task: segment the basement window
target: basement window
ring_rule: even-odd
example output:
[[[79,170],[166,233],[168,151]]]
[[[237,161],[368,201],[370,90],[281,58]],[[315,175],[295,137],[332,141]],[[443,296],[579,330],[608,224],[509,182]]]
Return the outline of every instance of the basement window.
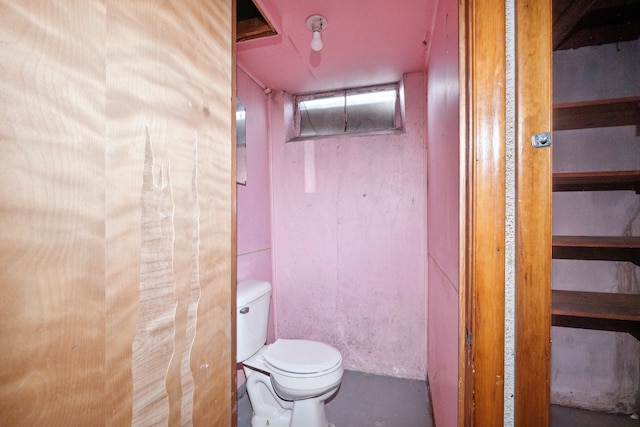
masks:
[[[399,83],[388,85],[302,95],[295,96],[296,136],[300,138],[348,134],[377,133],[381,131],[400,130],[402,126],[400,103]]]

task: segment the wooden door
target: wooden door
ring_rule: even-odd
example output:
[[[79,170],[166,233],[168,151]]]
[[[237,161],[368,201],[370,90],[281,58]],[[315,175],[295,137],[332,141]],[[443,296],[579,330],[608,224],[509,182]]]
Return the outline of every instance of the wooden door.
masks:
[[[233,359],[233,195],[233,26],[231,1],[130,1],[92,0],[55,2],[0,0],[0,61],[2,68],[0,115],[0,259],[0,424],[13,426],[52,425],[233,425],[235,363]]]

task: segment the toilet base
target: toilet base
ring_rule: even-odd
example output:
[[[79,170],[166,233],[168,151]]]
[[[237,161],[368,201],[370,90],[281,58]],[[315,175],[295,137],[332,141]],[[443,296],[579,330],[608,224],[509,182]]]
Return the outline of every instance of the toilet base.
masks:
[[[290,422],[288,419],[284,420],[284,419],[269,420],[263,417],[256,416],[254,415],[251,420],[251,426],[254,427],[290,427]],[[331,423],[327,423],[327,427],[335,427],[335,424]],[[269,422],[269,424],[266,423]]]
[[[294,427],[300,425],[312,427],[307,419],[303,420],[301,424],[300,423],[294,424],[290,419],[288,415],[287,416],[283,416],[276,418],[267,418],[255,415],[252,416],[251,423],[251,427]],[[323,427],[335,427],[335,424],[327,422],[327,424],[319,424]]]
[[[283,401],[279,398],[273,389],[269,376],[261,372],[249,369],[245,366],[244,368],[247,379],[247,392],[253,412],[251,423],[252,427],[290,427],[291,413],[292,403]]]
[[[251,420],[251,427],[290,427],[290,420],[288,416],[286,417],[271,418],[269,419],[256,415],[254,415]]]
[[[251,427],[336,427],[328,422],[325,412],[325,400],[337,392],[338,386],[318,397],[293,401],[282,400],[275,391],[272,385],[270,376],[262,372],[253,370],[244,365],[247,382],[247,391],[253,414],[251,421]]]
[[[326,399],[326,394],[322,399],[316,398],[294,401],[291,419],[291,427],[329,427],[330,425],[326,416],[324,399]],[[335,393],[335,389],[331,391]],[[326,393],[330,394],[334,393]]]

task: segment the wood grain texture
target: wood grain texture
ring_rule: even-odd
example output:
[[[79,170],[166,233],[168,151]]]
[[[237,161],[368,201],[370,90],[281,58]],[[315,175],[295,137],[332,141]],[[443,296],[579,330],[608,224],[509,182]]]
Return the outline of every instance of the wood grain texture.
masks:
[[[96,425],[104,422],[104,363],[105,351],[104,328],[104,221],[105,205],[103,129],[104,105],[104,7],[97,1],[77,2],[75,14],[68,14],[63,2],[0,1],[0,61],[2,68],[0,87],[0,220],[2,235],[0,242],[0,402],[0,424],[10,426],[55,425]]]
[[[173,280],[163,276],[161,291],[176,315],[165,317],[165,329],[174,347],[152,371],[161,370],[168,403],[160,413],[171,425],[233,425],[232,274],[232,164],[233,160],[232,105],[232,1],[93,0],[60,2],[0,0],[0,54],[3,77],[0,87],[0,178],[0,218],[2,225],[0,287],[0,425],[128,425],[133,421],[133,407],[142,399],[134,395],[133,365],[155,359],[144,351],[133,360],[133,343],[139,306],[141,269],[148,233],[144,233],[142,192],[147,128],[151,136],[156,164],[171,164],[171,180],[173,236],[162,274],[172,270]],[[141,417],[140,424],[152,425],[152,418]],[[201,286],[198,303],[194,303],[197,285]],[[145,310],[161,309],[154,301]],[[199,142],[197,155],[193,152],[196,135]],[[201,213],[195,215],[196,198]]]
[[[175,287],[174,350],[169,366],[163,368],[169,411],[167,415],[170,425],[232,425],[232,372],[231,275],[232,209],[230,176],[232,169],[232,6],[230,1],[149,1],[131,2],[115,1],[108,3],[107,76],[108,85],[107,102],[109,139],[107,163],[110,193],[108,275],[113,282],[107,294],[108,334],[107,370],[110,425],[130,424],[135,400],[133,394],[131,342],[134,332],[138,295],[138,267],[142,237],[136,229],[140,225],[145,129],[149,128],[156,164],[170,164],[172,194],[174,207],[173,218],[174,235],[172,264]],[[193,302],[194,280],[199,281],[200,295],[197,305]],[[199,205],[198,222],[194,224],[195,198]],[[193,395],[191,389],[189,375],[193,377]],[[132,266],[131,254],[138,258]],[[197,138],[197,155],[193,150]]]
[[[465,255],[465,286],[467,338],[465,346],[470,347],[465,381],[466,395],[464,424],[481,426],[502,425],[504,417],[504,358],[505,214],[505,58],[505,3],[498,1],[465,1],[465,32],[466,36],[465,59],[466,89],[467,127],[466,228]]]
[[[181,358],[181,388],[182,392],[181,405],[181,426],[187,426],[191,424],[193,411],[193,403],[194,383],[193,374],[190,367],[190,357],[195,337],[197,318],[197,310],[200,299],[201,293],[199,270],[200,254],[200,249],[199,245],[200,239],[199,225],[200,219],[200,209],[199,205],[197,180],[198,176],[198,141],[196,132],[193,153],[194,158],[192,180],[193,211],[192,234],[192,257],[191,276],[185,334],[185,344]]]
[[[517,137],[516,162],[516,330],[515,396],[516,426],[549,426],[551,334],[551,218],[552,152],[550,147],[534,148],[530,140],[535,133],[551,131],[552,98],[551,43],[551,1],[541,2],[526,0],[517,0],[516,5],[516,133]]]
[[[168,164],[154,168],[154,159],[150,139],[147,133],[141,197],[141,218],[140,271],[136,323],[132,345],[133,412],[131,425],[138,426],[168,424],[169,418],[169,404],[166,386],[166,377],[175,347],[174,342],[176,301],[175,284],[173,270],[174,214],[170,168]]]

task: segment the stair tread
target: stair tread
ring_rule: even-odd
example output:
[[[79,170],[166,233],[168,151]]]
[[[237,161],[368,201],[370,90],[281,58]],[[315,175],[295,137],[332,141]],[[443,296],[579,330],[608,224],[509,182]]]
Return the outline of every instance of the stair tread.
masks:
[[[640,237],[632,236],[580,236],[558,235],[554,235],[552,239],[552,245],[555,247],[568,247],[591,248],[603,248],[636,249],[640,249]]]
[[[554,130],[584,129],[591,128],[632,125],[639,126],[640,108],[640,96],[622,98],[555,104],[553,108],[553,116]]]
[[[557,315],[599,319],[610,319],[640,322],[640,295],[594,292],[552,290],[552,314]]]
[[[640,170],[627,170],[623,171],[607,171],[585,172],[562,172],[553,174],[553,191],[603,191],[632,190],[640,193]]]

